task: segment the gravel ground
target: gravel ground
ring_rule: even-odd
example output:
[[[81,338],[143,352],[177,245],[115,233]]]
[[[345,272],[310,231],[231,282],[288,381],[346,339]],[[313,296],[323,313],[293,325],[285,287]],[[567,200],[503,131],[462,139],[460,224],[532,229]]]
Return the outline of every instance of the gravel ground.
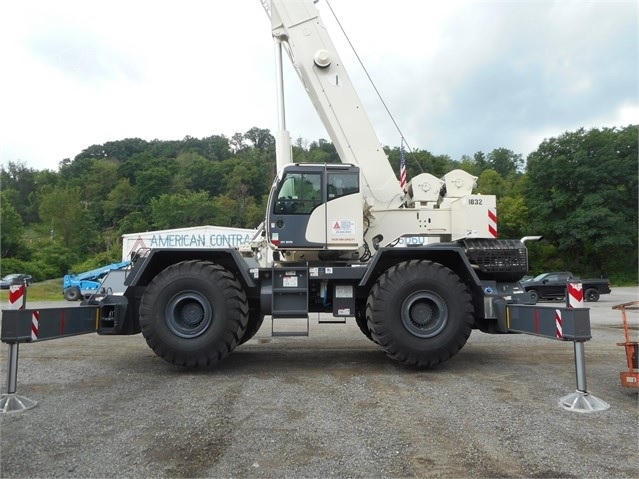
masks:
[[[566,411],[557,404],[560,398],[576,390],[573,344],[522,335],[488,335],[474,331],[464,349],[450,361],[428,372],[397,365],[361,334],[353,320],[343,325],[312,325],[310,338],[272,338],[270,320],[257,335],[216,367],[199,371],[176,368],[155,356],[141,337],[102,337],[94,334],[21,345],[17,393],[39,402],[36,408],[20,413],[1,414],[1,477],[253,477],[257,478],[296,477],[639,477],[639,411],[636,391],[621,387],[618,373],[626,369],[625,351],[615,343],[624,341],[620,313],[611,306],[639,299],[639,288],[616,288],[597,303],[589,303],[593,339],[585,344],[588,391],[611,405],[607,411],[588,414]],[[639,312],[629,312],[633,334],[638,336]],[[6,378],[6,352],[0,359],[1,377]],[[32,303],[30,309],[48,306]]]

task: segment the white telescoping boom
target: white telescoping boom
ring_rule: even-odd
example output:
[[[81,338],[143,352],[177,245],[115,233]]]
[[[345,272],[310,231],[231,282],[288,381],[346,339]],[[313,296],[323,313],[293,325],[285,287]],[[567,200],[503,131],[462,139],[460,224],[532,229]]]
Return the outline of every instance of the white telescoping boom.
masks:
[[[471,238],[496,238],[495,196],[489,195],[472,195],[476,178],[461,170],[454,170],[441,179],[427,173],[418,174],[408,185],[406,193],[402,191],[381,144],[313,1],[260,0],[271,19],[272,33],[276,43],[279,127],[276,139],[282,145],[277,148],[279,168],[291,163],[289,134],[285,130],[281,48],[284,47],[336,149],[342,162],[359,167],[361,179],[363,230],[357,232],[357,247],[373,253],[375,248],[396,243],[400,237],[422,236],[430,243]],[[290,254],[294,250],[323,249],[340,249],[340,241],[332,241],[331,229],[336,223],[311,217],[306,232],[307,244],[302,240],[282,245],[283,230],[267,224],[267,232],[278,249],[287,249],[292,259],[299,260],[299,255]],[[345,246],[342,241],[341,246],[346,250],[355,248],[354,243]],[[339,208],[342,212],[347,206],[341,200]],[[322,235],[326,236],[326,242],[317,240]],[[303,226],[296,222],[295,229]],[[322,215],[331,214],[321,210]]]

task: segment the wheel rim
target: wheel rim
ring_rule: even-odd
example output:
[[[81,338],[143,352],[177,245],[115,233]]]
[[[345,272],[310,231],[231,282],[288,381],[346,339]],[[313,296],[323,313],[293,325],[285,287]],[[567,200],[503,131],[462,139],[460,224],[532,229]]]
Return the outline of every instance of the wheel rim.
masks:
[[[205,296],[197,292],[191,291],[186,291],[174,296],[168,303],[165,309],[165,316],[167,324],[173,333],[182,338],[193,338],[199,336],[206,330],[213,320],[213,314],[211,305]]]
[[[401,319],[406,329],[413,335],[417,337],[424,338],[434,337],[442,331],[448,322],[448,309],[445,301],[438,295],[429,291],[419,291],[412,294],[405,299],[402,305],[401,312]]]

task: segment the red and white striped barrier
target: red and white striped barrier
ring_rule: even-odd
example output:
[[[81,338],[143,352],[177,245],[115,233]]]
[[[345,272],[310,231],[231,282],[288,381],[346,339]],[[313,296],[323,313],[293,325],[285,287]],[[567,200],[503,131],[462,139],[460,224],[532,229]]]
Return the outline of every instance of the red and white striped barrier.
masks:
[[[23,284],[11,284],[9,290],[9,308],[7,309],[20,310],[25,309],[26,303],[26,286]]]
[[[39,326],[39,311],[33,311],[32,315],[31,334],[31,340],[35,342],[38,338]]]
[[[494,238],[498,238],[497,219],[497,212],[495,208],[489,208],[488,211],[488,228],[489,232]]]
[[[557,309],[555,311],[555,315],[556,335],[557,339],[563,339],[563,328],[562,315],[561,310]]]
[[[583,286],[581,282],[577,281],[571,281],[569,280],[567,284],[567,306],[570,308],[580,308],[584,307],[584,297]]]

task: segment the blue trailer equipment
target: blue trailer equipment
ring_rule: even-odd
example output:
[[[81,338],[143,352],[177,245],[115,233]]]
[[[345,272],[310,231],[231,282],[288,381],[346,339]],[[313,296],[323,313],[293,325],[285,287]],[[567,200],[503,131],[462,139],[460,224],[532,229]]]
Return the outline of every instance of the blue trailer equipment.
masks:
[[[98,291],[103,280],[110,271],[124,269],[130,265],[132,261],[129,260],[117,263],[114,263],[79,274],[69,274],[64,276],[63,283],[63,295],[66,300],[71,301],[76,301],[84,298],[86,299]]]

